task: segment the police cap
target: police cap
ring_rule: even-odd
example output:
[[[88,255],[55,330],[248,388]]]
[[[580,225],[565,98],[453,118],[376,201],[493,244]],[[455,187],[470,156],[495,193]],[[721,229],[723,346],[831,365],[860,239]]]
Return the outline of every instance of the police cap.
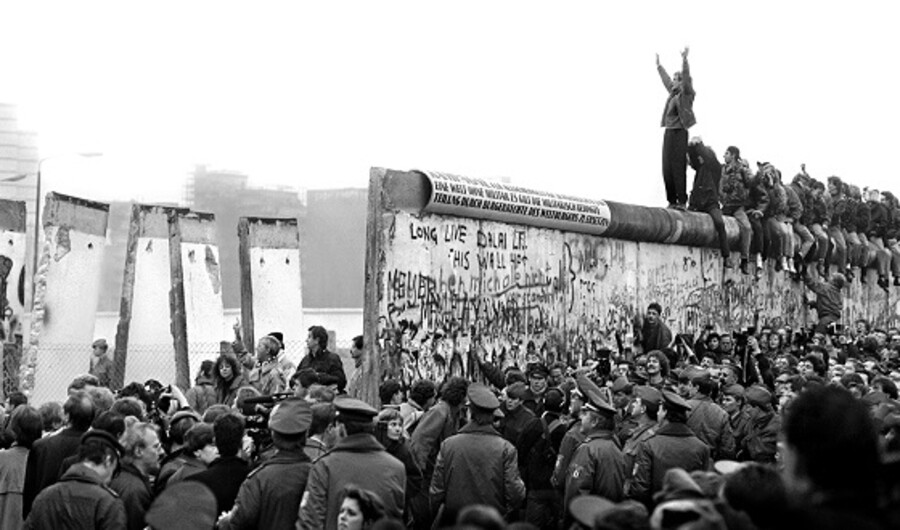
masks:
[[[633,384],[626,378],[620,375],[614,382],[612,386],[612,392],[624,392],[626,393],[631,391]]]
[[[738,384],[733,384],[725,387],[723,390],[724,395],[727,395],[735,397],[743,398],[745,393],[745,389],[742,385]]]
[[[490,389],[482,384],[476,383],[468,386],[467,395],[470,404],[478,408],[486,410],[495,410],[501,405],[498,399]]]
[[[585,397],[585,402],[582,409],[602,414],[615,415],[617,410],[608,403],[606,401],[599,392],[589,391]]]
[[[573,499],[568,506],[573,519],[586,528],[593,528],[596,520],[615,508],[616,504],[606,498],[594,495],[582,495]]]
[[[305,433],[308,429],[312,420],[312,412],[310,404],[302,398],[289,398],[280,402],[272,409],[269,420],[268,425],[271,430],[281,434],[291,435]]]
[[[83,445],[89,442],[98,442],[116,451],[120,457],[124,452],[124,449],[114,435],[106,431],[97,429],[91,429],[83,434],[80,440],[80,444]]]
[[[745,390],[745,398],[747,402],[758,407],[766,407],[772,404],[772,394],[765,388],[757,385],[753,385]]]
[[[651,386],[641,385],[636,387],[635,392],[642,402],[654,404],[658,405],[662,401],[662,396],[659,390]]]
[[[372,422],[374,417],[377,415],[377,410],[367,403],[357,399],[345,397],[339,397],[334,400],[334,404],[336,409],[336,419],[341,422],[365,423]]]
[[[661,391],[663,401],[667,409],[671,409],[673,410],[678,409],[686,411],[690,411],[691,407],[685,400],[675,393],[667,390]]]

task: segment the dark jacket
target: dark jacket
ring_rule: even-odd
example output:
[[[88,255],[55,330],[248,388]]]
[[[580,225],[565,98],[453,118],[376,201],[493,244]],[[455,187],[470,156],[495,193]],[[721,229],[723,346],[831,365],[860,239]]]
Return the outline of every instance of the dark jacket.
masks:
[[[60,481],[41,492],[33,502],[33,509],[25,523],[24,528],[37,530],[54,529],[79,530],[120,530],[126,527],[126,515],[124,507],[114,491],[103,485],[99,475],[83,464],[74,464],[63,476]]]
[[[770,187],[766,189],[768,197],[768,206],[763,215],[768,218],[775,218],[788,215],[788,207],[787,198],[784,187],[780,184],[776,182]]]
[[[153,496],[149,480],[136,467],[129,463],[121,463],[119,472],[110,483],[110,488],[118,494],[125,508],[127,522],[126,529],[131,530],[143,530],[145,526],[144,517],[153,499]]]
[[[580,422],[576,421],[569,427],[560,444],[559,453],[550,482],[559,490],[564,490],[566,483],[566,475],[573,456],[577,448],[587,437],[580,430]]]
[[[326,349],[321,351],[314,356],[310,354],[305,355],[298,366],[298,371],[307,368],[311,368],[316,371],[319,383],[325,385],[337,384],[338,393],[343,393],[347,383],[346,377],[340,357],[336,354],[331,352]]]
[[[654,421],[653,422],[640,425],[628,432],[628,437],[623,445],[623,453],[625,457],[628,471],[630,477],[633,469],[634,461],[640,445],[654,435],[659,427],[658,423]]]
[[[457,432],[459,423],[459,410],[452,407],[444,400],[440,400],[437,404],[428,410],[422,417],[411,438],[409,447],[412,455],[420,469],[422,469],[426,482],[431,479],[437,454],[443,441]]]
[[[727,412],[705,395],[688,401],[692,408],[688,415],[686,425],[693,431],[695,435],[709,447],[711,452],[711,459],[716,460],[733,458],[735,453],[735,440]]]
[[[765,214],[769,207],[769,194],[762,182],[761,175],[757,174],[747,181],[748,193],[748,197],[746,207],[747,210],[757,210],[762,213]]]
[[[530,424],[520,437],[517,448],[520,472],[522,478],[528,491],[534,491],[553,490],[551,479],[563,437],[566,433],[567,425],[560,417],[558,413],[546,412],[537,422]]]
[[[836,319],[840,319],[843,306],[843,296],[840,290],[829,282],[825,282],[807,275],[804,279],[807,287],[817,295],[815,305],[818,318],[832,317]]]
[[[105,354],[91,367],[90,366],[89,373],[97,377],[99,382],[99,386],[107,387],[108,388],[112,386],[113,363],[111,359]]]
[[[218,525],[220,529],[251,529],[294,530],[301,499],[306,489],[311,463],[303,450],[291,451],[278,450],[274,456],[249,473],[241,485],[236,497],[231,517],[223,524]],[[233,465],[238,466],[237,462],[232,461]]]
[[[787,202],[787,216],[794,222],[800,221],[804,213],[803,202],[800,195],[804,193],[804,190],[797,185],[790,184],[786,186],[783,186]]]
[[[23,491],[23,518],[28,516],[31,509],[31,505],[38,493],[45,488],[55,483],[64,472],[62,468],[63,461],[76,453],[80,445],[80,438],[84,432],[68,427],[54,435],[35,441],[28,455],[26,466],[25,481]]]
[[[842,222],[845,217],[847,209],[847,199],[842,195],[829,195],[831,207],[831,213],[829,225],[831,227],[842,227]]]
[[[661,350],[668,347],[672,342],[673,336],[671,331],[665,323],[660,319],[655,325],[645,320],[641,328],[641,343],[644,353],[656,350]]]
[[[878,202],[867,202],[866,205],[869,210],[870,217],[869,229],[866,234],[868,237],[885,238],[889,230],[890,220],[890,213],[886,206]]]
[[[191,409],[202,416],[208,407],[214,404],[218,403],[217,396],[217,392],[212,378],[198,378],[195,385],[186,392],[185,396]]]
[[[521,505],[525,497],[525,486],[519,474],[515,447],[501,436],[490,424],[482,426],[471,423],[462,428],[458,434],[449,438],[442,444],[429,491],[434,510],[443,504],[451,517],[464,507],[474,503],[495,507],[501,514],[507,514]]]
[[[817,224],[824,225],[828,224],[830,220],[832,212],[832,205],[830,199],[827,194],[816,191],[809,194],[809,208],[805,209],[805,213],[808,217],[807,225]]]
[[[663,84],[669,94],[663,112],[661,123],[661,127],[666,127],[666,118],[672,99],[677,107],[678,116],[682,126],[681,128],[688,129],[697,123],[693,110],[693,103],[696,95],[692,85],[692,79],[690,73],[688,60],[684,55],[682,67],[682,84],[680,90],[676,90],[672,81],[665,68],[660,65],[658,67],[658,72],[661,78]]]
[[[208,469],[186,478],[190,481],[197,481],[206,485],[213,493],[217,502],[217,514],[230,510],[233,506],[241,485],[250,471],[250,467],[246,461],[236,456],[218,458],[211,463]]]
[[[741,159],[722,166],[722,176],[720,182],[720,199],[722,203],[722,209],[725,214],[733,214],[738,208],[746,207],[749,195],[749,190],[748,185],[752,178],[752,174],[745,160]]]
[[[518,448],[519,439],[523,432],[532,424],[538,424],[539,420],[532,411],[523,404],[513,411],[503,410],[504,416],[500,424],[500,432],[504,439],[508,441]]]
[[[578,447],[568,467],[564,506],[568,506],[570,501],[577,496],[589,494],[601,496],[615,502],[623,500],[625,483],[630,471],[627,466],[625,457],[612,433],[608,431],[595,431],[587,435],[585,442]]]
[[[404,508],[406,472],[404,464],[389,454],[373,435],[362,433],[348,436],[340,440],[331,451],[314,463],[307,484],[307,489],[300,511],[300,529],[336,530],[342,492],[345,486],[352,483],[359,487],[376,493],[383,501],[386,515],[401,520]]]
[[[703,212],[707,212],[711,209],[719,206],[719,191],[722,168],[713,149],[701,143],[699,144],[692,144],[688,146],[688,154],[691,166],[695,171],[693,186],[689,200],[689,206],[691,210]]]
[[[231,406],[237,395],[237,391],[242,387],[251,385],[243,373],[239,373],[234,375],[230,381],[225,381],[217,378],[215,387],[216,393],[216,402],[220,404],[225,404]]]
[[[698,439],[687,425],[679,423],[666,423],[659,428],[655,434],[639,447],[633,472],[631,496],[647,503],[655,493],[661,489],[665,472],[673,468],[681,468],[688,472],[710,469],[710,452],[708,446]]]
[[[760,412],[750,419],[748,431],[742,442],[741,459],[764,463],[775,463],[777,451],[777,441],[781,426],[780,416],[772,411]]]

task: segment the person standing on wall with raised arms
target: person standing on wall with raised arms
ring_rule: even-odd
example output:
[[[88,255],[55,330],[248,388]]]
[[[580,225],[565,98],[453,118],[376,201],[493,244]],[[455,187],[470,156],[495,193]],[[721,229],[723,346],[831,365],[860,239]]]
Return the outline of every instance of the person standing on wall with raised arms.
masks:
[[[663,175],[669,208],[685,210],[688,199],[686,185],[688,138],[688,129],[696,123],[693,107],[695,95],[689,68],[688,58],[689,48],[685,47],[681,53],[682,59],[682,70],[673,74],[671,78],[659,60],[659,54],[656,55],[657,70],[668,93],[661,122],[661,126],[665,129],[663,145],[662,162]]]

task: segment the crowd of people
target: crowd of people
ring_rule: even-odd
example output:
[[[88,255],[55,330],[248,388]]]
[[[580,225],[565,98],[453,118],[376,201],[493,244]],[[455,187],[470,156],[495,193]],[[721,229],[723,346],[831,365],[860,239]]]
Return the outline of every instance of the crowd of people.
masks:
[[[771,260],[776,271],[784,271],[797,279],[805,275],[809,266],[815,266],[822,277],[833,271],[842,273],[850,280],[866,281],[866,270],[877,270],[877,285],[886,290],[892,285],[900,287],[900,202],[893,193],[850,184],[837,176],[829,176],[824,182],[809,175],[804,164],[789,183],[772,163],[758,161],[755,173],[737,147],[729,146],[724,152],[724,163],[720,163],[714,150],[697,137],[688,139],[688,130],[697,122],[692,108],[695,96],[686,47],[682,54],[682,69],[670,77],[657,58],[657,67],[668,94],[661,123],[665,131],[663,145],[663,176],[670,208],[708,213],[713,220],[721,253],[727,268],[735,267],[725,229],[723,214],[733,216],[739,227],[739,268],[745,274],[754,273],[758,278],[766,260]],[[688,164],[696,171],[689,199],[686,187],[686,173]]]
[[[563,363],[496,366],[482,358],[478,383],[454,376],[444,381],[380,382],[379,409],[354,397],[360,368],[347,380],[339,356],[327,350],[327,334],[319,325],[309,329],[308,352],[296,368],[285,363],[277,334],[259,339],[255,356],[238,348],[202,365],[194,386],[185,390],[151,381],[129,384],[115,394],[91,374],[75,377],[65,401],[32,407],[21,393],[7,396],[0,466],[0,525],[5,529],[28,528],[262,528],[273,529],[464,528],[479,529],[808,528],[889,528],[899,523],[896,461],[900,461],[900,330],[872,329],[865,320],[843,333],[764,328],[724,334],[707,327],[690,340],[671,333],[661,319],[662,306],[650,305],[632,351],[598,349],[580,367]],[[363,354],[362,338],[354,339],[355,360]]]

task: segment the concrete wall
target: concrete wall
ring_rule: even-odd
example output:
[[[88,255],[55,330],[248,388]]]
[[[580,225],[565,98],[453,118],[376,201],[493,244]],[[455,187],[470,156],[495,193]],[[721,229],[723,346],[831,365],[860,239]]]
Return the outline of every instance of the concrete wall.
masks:
[[[21,343],[24,331],[23,325],[25,294],[27,288],[26,275],[27,264],[26,260],[28,244],[25,218],[26,208],[24,202],[0,199],[0,353],[3,359],[0,368],[0,397],[17,388],[19,363],[21,359]]]
[[[108,205],[51,193],[46,198],[43,221],[44,239],[35,281],[36,285],[34,308],[29,341],[21,370],[23,390],[30,393],[34,403],[64,399],[67,386],[74,374],[85,373],[89,370],[90,355],[71,355],[79,347],[89,351],[89,346],[93,339],[94,319],[98,299],[107,225]]]
[[[478,358],[524,367],[531,360],[580,362],[596,343],[616,349],[616,333],[627,347],[631,346],[634,317],[654,301],[664,305],[664,317],[674,332],[694,332],[709,324],[726,331],[754,325],[805,325],[816,315],[805,304],[815,296],[800,283],[768,268],[759,281],[725,268],[716,250],[707,247],[631,241],[589,234],[428,212],[426,208],[399,207],[389,188],[381,185],[391,172],[373,169],[367,285],[366,314],[366,334],[379,348],[371,354],[387,353],[385,371],[408,380],[423,377],[439,380],[449,374],[477,375],[473,361]],[[891,287],[890,296],[876,286],[872,276],[866,287],[855,282],[847,292],[844,315],[847,322],[862,316],[880,325],[895,325],[900,315],[898,288]],[[698,237],[709,216],[685,212],[684,226],[693,226]],[[614,218],[611,226],[624,220]]]
[[[260,337],[272,332],[279,331],[288,335],[295,334],[294,341],[306,337],[301,333],[303,316],[301,280],[301,259],[299,245],[299,231],[296,219],[241,218],[238,229],[240,252],[240,263],[243,336],[249,349]]]

